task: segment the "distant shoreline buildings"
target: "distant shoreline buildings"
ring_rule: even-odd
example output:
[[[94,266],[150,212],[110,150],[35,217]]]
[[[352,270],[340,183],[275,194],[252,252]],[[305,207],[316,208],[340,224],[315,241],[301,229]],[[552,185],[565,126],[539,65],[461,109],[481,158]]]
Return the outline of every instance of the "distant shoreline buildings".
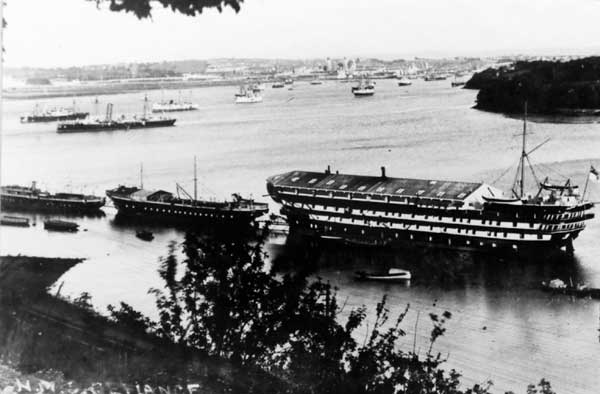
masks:
[[[572,60],[574,56],[552,57],[530,57],[520,56],[482,58],[476,57],[424,58],[385,60],[374,58],[332,57],[313,59],[280,59],[224,58],[201,60],[168,61],[148,63],[118,63],[106,65],[54,68],[18,67],[6,67],[4,77],[5,89],[33,86],[66,86],[97,82],[142,80],[213,81],[221,82],[246,78],[250,79],[307,78],[321,77],[335,79],[347,79],[366,75],[373,78],[416,77],[434,74],[457,75],[466,75],[486,67],[523,60]]]

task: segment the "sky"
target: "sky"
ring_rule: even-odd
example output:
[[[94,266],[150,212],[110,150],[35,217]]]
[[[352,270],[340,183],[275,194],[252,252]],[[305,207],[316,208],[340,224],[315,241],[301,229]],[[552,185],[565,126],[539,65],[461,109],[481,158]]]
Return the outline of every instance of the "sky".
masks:
[[[159,8],[154,10],[152,20],[139,20],[132,14],[110,12],[105,8],[98,9],[94,1],[84,0],[7,0],[4,13],[8,23],[4,38],[6,66],[43,67],[228,57],[296,58],[353,57],[377,57],[385,59],[423,57],[510,55],[514,54],[549,55],[600,54],[600,0],[280,0],[245,0],[238,14],[228,8],[223,11],[209,10],[197,17],[189,17]]]

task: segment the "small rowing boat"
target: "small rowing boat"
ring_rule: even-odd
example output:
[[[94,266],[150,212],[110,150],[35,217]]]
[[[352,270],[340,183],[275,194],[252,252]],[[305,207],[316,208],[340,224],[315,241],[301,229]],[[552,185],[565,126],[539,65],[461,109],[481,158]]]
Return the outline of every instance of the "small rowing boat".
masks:
[[[136,237],[137,237],[142,240],[147,241],[152,241],[154,238],[154,236],[152,232],[146,230],[136,231]]]
[[[378,273],[362,271],[357,271],[355,274],[355,280],[365,281],[369,280],[374,281],[405,281],[411,279],[411,275],[410,271],[396,268],[391,268],[385,273]]]

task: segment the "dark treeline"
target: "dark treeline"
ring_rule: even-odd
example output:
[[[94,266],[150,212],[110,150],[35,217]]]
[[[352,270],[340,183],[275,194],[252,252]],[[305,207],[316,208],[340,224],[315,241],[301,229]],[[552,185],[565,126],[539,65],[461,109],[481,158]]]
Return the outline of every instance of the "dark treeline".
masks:
[[[407,334],[401,326],[410,306],[398,316],[389,316],[385,296],[376,307],[374,320],[366,324],[367,310],[364,306],[348,312],[345,320],[340,317],[343,307],[338,303],[335,287],[304,272],[281,274],[265,268],[265,257],[262,240],[256,243],[201,237],[188,232],[179,252],[179,245],[172,244],[167,257],[162,259],[159,271],[164,287],[149,290],[156,298],[159,320],[153,322],[123,302],[118,308],[110,305],[111,319],[128,326],[142,329],[172,343],[226,360],[243,369],[259,369],[286,383],[280,392],[293,393],[395,393],[480,394],[489,393],[493,383],[487,381],[469,388],[461,386],[461,375],[455,370],[444,370],[445,359],[434,350],[435,341],[445,333],[445,322],[452,317],[449,312],[428,315],[432,329],[427,352],[417,353],[396,347],[398,340]],[[553,393],[548,382],[542,380],[538,387],[530,386],[527,393]]]
[[[479,89],[476,108],[491,111],[507,113],[523,113],[524,100],[528,102],[528,112],[543,114],[558,114],[571,115],[589,112],[600,107],[600,57],[589,57],[565,62],[555,61],[519,61],[509,66],[505,66],[498,69],[490,68],[474,75],[467,83],[465,87],[472,89]]]

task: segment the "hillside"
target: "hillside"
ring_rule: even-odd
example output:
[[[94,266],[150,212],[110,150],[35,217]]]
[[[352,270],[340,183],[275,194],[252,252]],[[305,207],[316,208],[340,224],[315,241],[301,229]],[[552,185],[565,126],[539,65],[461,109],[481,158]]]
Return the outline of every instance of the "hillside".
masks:
[[[475,74],[467,83],[465,88],[472,89],[479,89],[475,108],[490,111],[506,113],[522,113],[524,100],[528,101],[528,111],[531,113],[553,115],[600,115],[600,57],[589,57],[565,62],[557,61],[521,61],[498,68],[490,68]]]

